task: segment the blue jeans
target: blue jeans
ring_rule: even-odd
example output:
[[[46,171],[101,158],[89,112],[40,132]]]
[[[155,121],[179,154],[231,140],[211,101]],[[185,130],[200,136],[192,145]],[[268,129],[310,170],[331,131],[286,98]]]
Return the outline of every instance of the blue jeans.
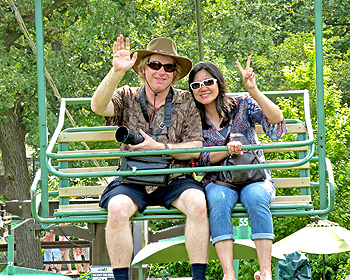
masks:
[[[252,234],[250,239],[267,239],[274,240],[272,216],[269,207],[269,203],[275,200],[275,188],[272,182],[268,180],[265,181],[256,182],[246,186],[239,191],[231,189],[221,185],[210,183],[205,187],[208,206],[210,229],[213,244],[219,241],[231,239],[234,241],[232,219],[231,217],[232,209],[239,200],[245,208],[249,216]]]

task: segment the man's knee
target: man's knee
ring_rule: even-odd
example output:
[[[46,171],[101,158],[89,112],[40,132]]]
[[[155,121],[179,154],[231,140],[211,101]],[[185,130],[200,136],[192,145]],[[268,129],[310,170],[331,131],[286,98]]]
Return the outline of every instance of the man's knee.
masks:
[[[193,216],[207,218],[207,208],[205,196],[203,192],[197,189],[189,189],[184,192],[184,203],[187,210],[187,216]]]
[[[132,199],[125,195],[117,195],[110,200],[108,204],[108,222],[114,224],[121,222],[129,221],[132,215],[136,212],[137,208],[135,204],[132,200]]]

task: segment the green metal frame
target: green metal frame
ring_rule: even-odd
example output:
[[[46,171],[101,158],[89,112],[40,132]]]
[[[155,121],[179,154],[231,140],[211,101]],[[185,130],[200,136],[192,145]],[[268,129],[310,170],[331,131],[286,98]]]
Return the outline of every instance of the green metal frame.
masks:
[[[67,160],[78,157],[81,158],[89,158],[94,157],[105,158],[113,156],[118,157],[128,155],[147,155],[164,154],[164,151],[147,151],[127,152],[123,151],[113,152],[94,152],[62,154],[53,152],[53,149],[57,143],[57,139],[62,132],[66,133],[96,131],[115,131],[116,127],[107,126],[99,127],[85,127],[69,128],[63,129],[67,105],[83,105],[90,104],[92,98],[63,98],[61,104],[58,122],[56,129],[47,148],[45,161],[47,170],[60,178],[60,187],[68,187],[68,178],[75,178],[96,177],[126,175],[139,175],[154,174],[154,171],[146,170],[134,172],[122,171],[113,171],[89,173],[64,173],[58,169],[69,167],[68,166]],[[303,152],[299,152],[299,161],[288,163],[278,163],[250,166],[250,168],[287,168],[300,166],[310,161],[316,162],[319,159],[314,157],[315,148],[312,125],[311,124],[309,102],[309,94],[307,90],[301,91],[293,91],[263,92],[270,97],[303,97],[305,124],[298,120],[286,120],[287,123],[297,123],[306,127],[307,133],[300,133],[298,137],[298,141],[278,143],[274,142],[265,144],[245,146],[242,149],[260,149],[309,146],[308,151]],[[33,216],[39,221],[43,223],[66,222],[102,222],[106,221],[107,215],[107,210],[102,210],[59,212],[55,212],[53,218],[49,218],[43,215],[39,216],[39,205],[41,205],[41,212],[49,210],[44,208],[46,204],[43,198],[52,195],[57,196],[58,192],[48,192],[48,187],[41,187],[41,193],[38,189],[39,180],[43,177],[42,173],[37,175],[33,183],[31,191]],[[330,162],[326,167],[329,183],[324,184],[320,183],[312,183],[311,187],[317,187],[323,190],[326,195],[326,206],[317,210],[313,209],[313,205],[289,205],[281,206],[271,205],[271,211],[275,216],[292,215],[325,215],[330,212],[334,205],[334,181]],[[175,209],[165,210],[161,208],[159,209],[146,209],[145,214],[136,213],[132,220],[186,218],[179,210]],[[195,167],[187,168],[161,169],[156,173],[161,174],[195,172],[202,172],[226,170],[239,170],[247,168],[249,166],[235,166],[231,167],[215,166],[209,167]],[[209,151],[225,151],[228,147],[206,147],[208,148],[186,149],[180,149],[165,151],[169,154],[176,153],[185,153]],[[235,217],[246,217],[247,214],[243,206],[236,206],[232,216]],[[59,143],[59,151],[67,151],[68,147],[67,143]],[[51,159],[64,160],[58,167],[51,164]],[[307,177],[310,175],[308,170],[301,170],[300,176]],[[311,194],[310,188],[302,188],[302,194]],[[68,198],[63,198],[59,203],[68,204]]]

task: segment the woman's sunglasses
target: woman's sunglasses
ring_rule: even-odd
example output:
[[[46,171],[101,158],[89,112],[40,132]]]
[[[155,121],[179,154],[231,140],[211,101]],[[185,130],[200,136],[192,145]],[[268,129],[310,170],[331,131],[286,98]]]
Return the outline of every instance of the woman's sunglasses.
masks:
[[[217,80],[218,79],[210,78],[205,80],[204,80],[201,82],[193,82],[190,84],[190,88],[193,90],[196,90],[201,88],[201,85],[204,85],[205,87],[209,87],[213,85],[214,85]]]
[[[163,66],[165,72],[174,72],[176,69],[176,65],[174,64],[163,64],[157,61],[150,61],[146,64],[153,70],[160,70]]]

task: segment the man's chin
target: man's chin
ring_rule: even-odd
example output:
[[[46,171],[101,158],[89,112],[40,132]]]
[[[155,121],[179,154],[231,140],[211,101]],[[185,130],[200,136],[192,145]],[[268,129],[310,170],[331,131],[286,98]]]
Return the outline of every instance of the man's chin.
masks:
[[[171,84],[167,84],[166,86],[165,84],[159,85],[159,84],[157,85],[153,87],[152,87],[155,92],[160,93],[161,93],[168,90]]]

